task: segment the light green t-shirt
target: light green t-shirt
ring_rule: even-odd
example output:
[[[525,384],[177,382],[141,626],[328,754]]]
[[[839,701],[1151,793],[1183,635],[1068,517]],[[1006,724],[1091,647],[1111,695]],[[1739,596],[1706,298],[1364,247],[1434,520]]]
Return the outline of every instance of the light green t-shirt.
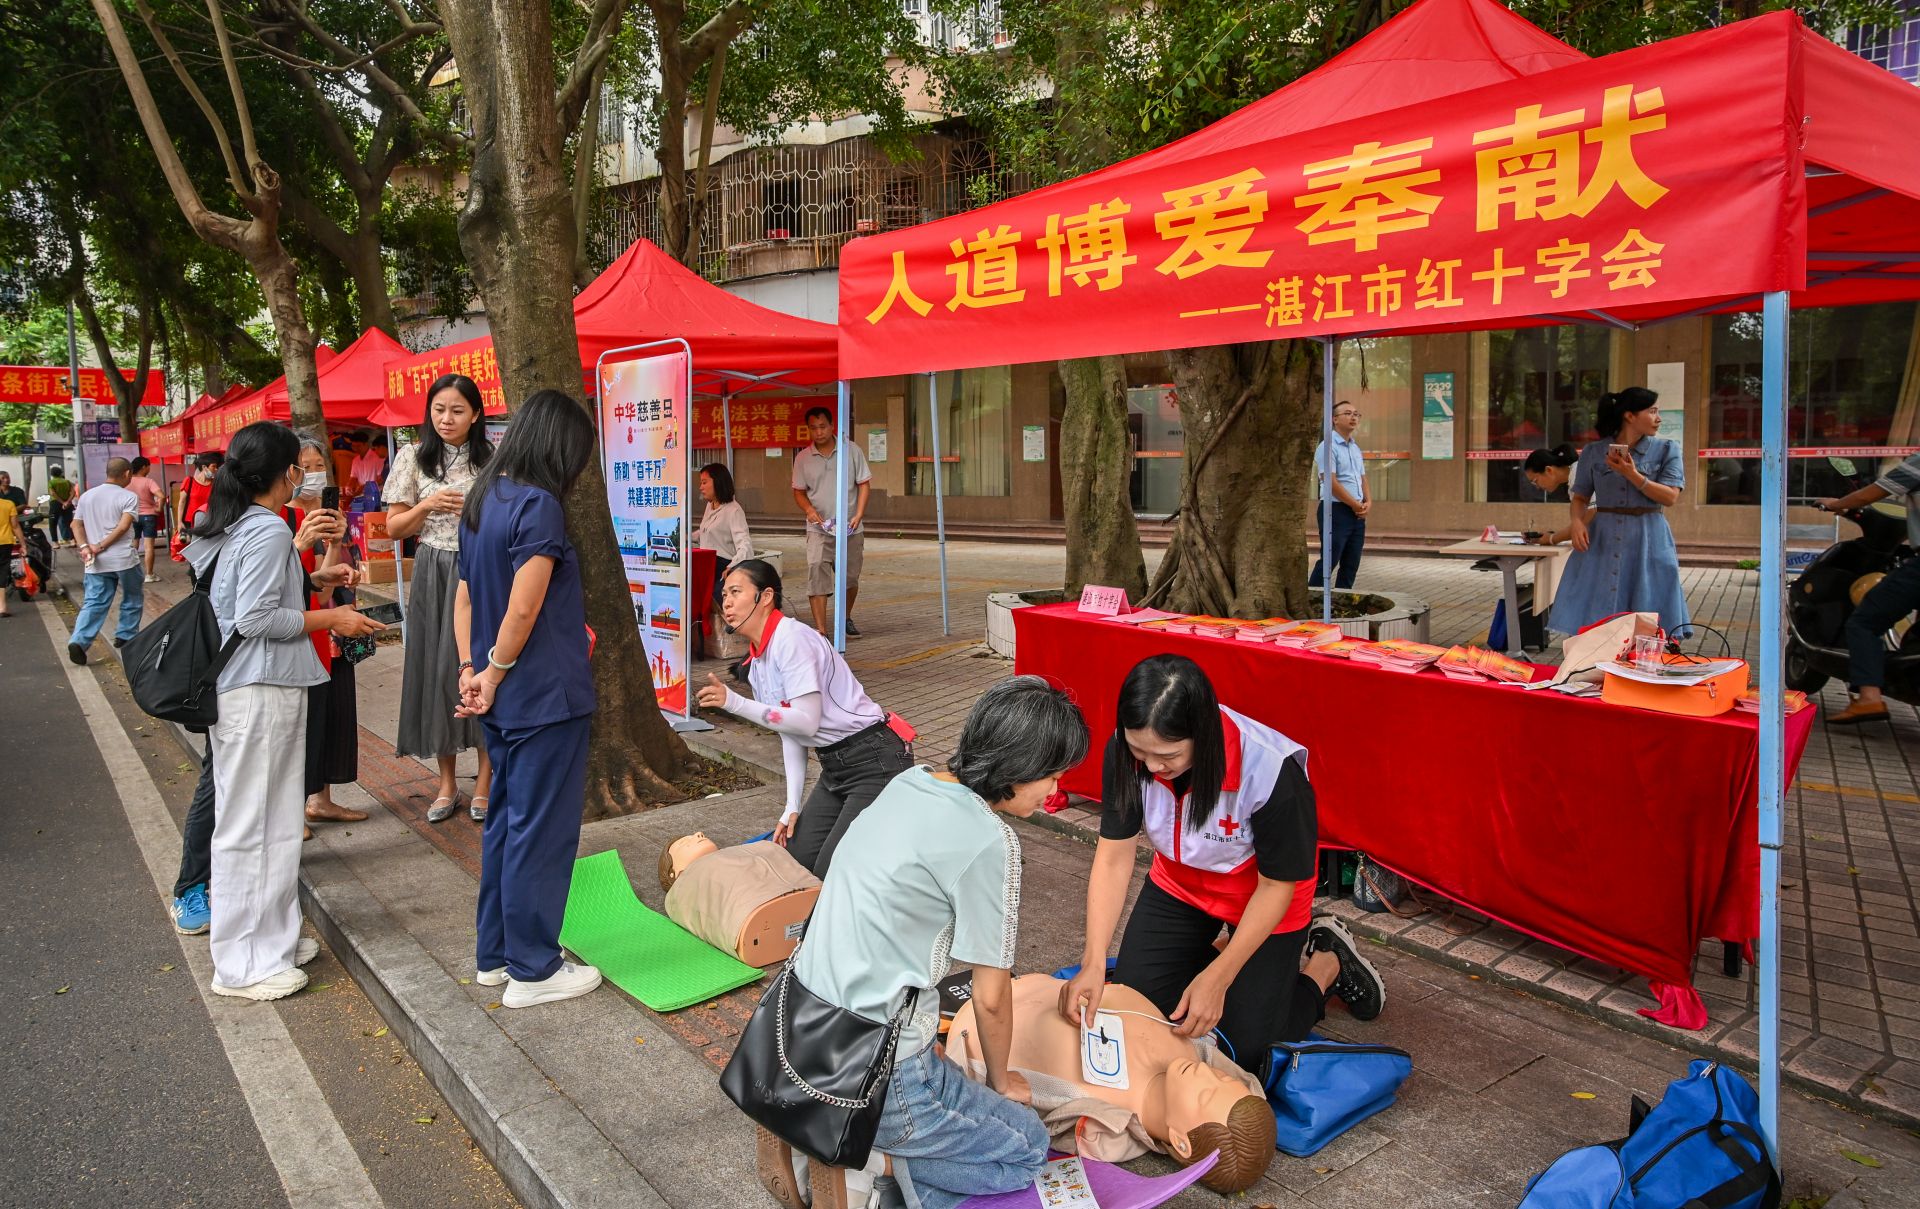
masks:
[[[837,848],[795,964],[797,980],[817,996],[871,1020],[884,1023],[900,1007],[909,988],[921,988],[913,1018],[903,1028],[896,1052],[903,1057],[920,1052],[937,1034],[940,1001],[934,984],[948,973],[953,961],[1010,970],[1014,961],[1021,875],[1020,843],[1005,821],[965,786],[940,780],[924,764],[898,775],[848,829]]]

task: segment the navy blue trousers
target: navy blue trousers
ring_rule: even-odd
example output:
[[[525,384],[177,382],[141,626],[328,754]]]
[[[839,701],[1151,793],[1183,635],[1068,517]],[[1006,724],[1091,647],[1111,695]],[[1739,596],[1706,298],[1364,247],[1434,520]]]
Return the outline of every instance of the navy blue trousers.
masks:
[[[493,772],[491,801],[483,832],[482,869],[476,920],[476,967],[482,971],[506,967],[512,979],[535,982],[551,976],[561,965],[559,938],[581,829],[590,717],[524,729],[501,730],[481,719]]]
[[[1361,562],[1367,522],[1345,503],[1335,500],[1332,504],[1331,530],[1329,547],[1330,557],[1317,560],[1311,572],[1309,587],[1319,588],[1323,581],[1323,564],[1330,561],[1334,569],[1334,586],[1336,590],[1352,589]],[[1321,505],[1317,505],[1315,533],[1321,533],[1319,518]]]

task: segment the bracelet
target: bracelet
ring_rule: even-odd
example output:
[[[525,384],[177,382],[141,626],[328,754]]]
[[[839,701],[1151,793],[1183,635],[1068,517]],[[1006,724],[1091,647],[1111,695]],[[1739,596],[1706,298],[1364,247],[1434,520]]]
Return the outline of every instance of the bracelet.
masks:
[[[473,670],[475,665],[470,659],[461,661],[457,666],[456,670],[463,671]]]
[[[491,667],[504,671],[512,669],[517,663],[517,658],[510,662],[502,663],[497,660],[494,655],[494,650],[497,648],[490,647],[488,654],[488,662]]]

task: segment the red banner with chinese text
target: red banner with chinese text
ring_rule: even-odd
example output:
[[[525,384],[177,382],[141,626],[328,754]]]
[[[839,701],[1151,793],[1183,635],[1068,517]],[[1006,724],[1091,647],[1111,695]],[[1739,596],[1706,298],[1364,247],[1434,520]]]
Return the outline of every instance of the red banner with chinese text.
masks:
[[[823,403],[820,397],[779,398],[759,400],[737,396],[729,405],[733,448],[797,448],[811,441],[803,418],[806,411]],[[721,402],[701,400],[695,404],[691,446],[696,449],[723,449],[725,445]]]
[[[1068,182],[945,220],[848,244],[840,268],[841,371],[847,378],[1311,335],[1499,325],[1541,315],[1577,316],[1805,286],[1806,221],[1792,24],[1757,21],[1604,57],[1434,101],[1097,180]]]
[[[185,460],[186,442],[183,426],[176,424],[168,424],[142,430],[139,435],[141,454],[156,462],[177,463]]]
[[[438,378],[446,374],[458,374],[471,378],[480,389],[486,415],[505,414],[507,406],[494,347],[490,337],[480,337],[386,364],[386,412],[397,413],[387,422],[401,425],[418,424],[425,413],[427,388]]]
[[[0,365],[0,403],[36,405],[68,405],[76,394],[69,389],[70,372],[66,367],[43,367]],[[116,401],[103,369],[83,368],[80,372],[80,388],[76,396],[112,406]],[[139,406],[159,407],[165,404],[165,371],[150,368]],[[121,377],[130,382],[136,375],[122,370]]]

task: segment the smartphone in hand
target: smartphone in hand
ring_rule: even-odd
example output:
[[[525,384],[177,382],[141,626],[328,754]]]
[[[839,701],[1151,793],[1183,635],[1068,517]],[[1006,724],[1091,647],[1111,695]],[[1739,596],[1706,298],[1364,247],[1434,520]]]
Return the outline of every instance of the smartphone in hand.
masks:
[[[320,500],[321,509],[338,510],[340,506],[340,487],[330,485],[322,489]]]
[[[403,621],[401,605],[395,601],[366,607],[360,610],[366,617],[385,625],[399,624]]]

